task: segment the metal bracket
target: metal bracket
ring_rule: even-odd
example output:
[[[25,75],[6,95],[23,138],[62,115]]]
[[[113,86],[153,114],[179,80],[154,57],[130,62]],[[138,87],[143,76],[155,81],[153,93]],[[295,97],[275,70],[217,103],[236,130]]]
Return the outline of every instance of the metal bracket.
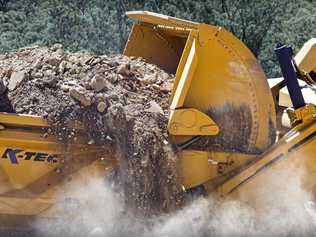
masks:
[[[305,106],[295,110],[295,114],[296,120],[304,122],[308,122],[315,119],[316,112],[316,108],[315,105],[311,104],[306,104]]]
[[[207,115],[200,111],[196,109],[191,108],[189,109],[177,109],[172,111],[170,115],[168,126],[168,130],[170,134],[175,135],[217,135],[219,131],[219,128],[215,122]]]

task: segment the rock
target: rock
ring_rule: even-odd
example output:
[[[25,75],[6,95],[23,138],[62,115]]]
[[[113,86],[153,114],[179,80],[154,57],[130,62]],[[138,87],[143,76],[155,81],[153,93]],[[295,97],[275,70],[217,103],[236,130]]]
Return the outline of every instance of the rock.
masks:
[[[49,64],[44,64],[46,65],[42,65],[42,69],[40,70],[44,71],[51,70],[54,68]]]
[[[41,78],[45,75],[41,72],[37,72],[32,75],[34,78]]]
[[[154,113],[159,113],[164,114],[163,110],[156,102],[152,100],[152,101],[149,102],[150,106],[149,108],[144,111]]]
[[[26,55],[30,53],[30,51],[39,47],[38,45],[33,45],[35,46],[27,46],[19,49],[18,52],[26,52]]]
[[[95,142],[93,139],[91,139],[88,141],[88,145],[92,145],[96,143]]]
[[[18,107],[15,111],[16,113],[20,113],[24,112],[24,108],[20,107]]]
[[[157,84],[153,84],[152,87],[153,89],[157,90],[161,90],[161,87]]]
[[[3,80],[1,78],[0,83],[0,95],[4,94],[6,92],[7,88],[5,85]]]
[[[167,93],[172,91],[173,87],[173,83],[166,82],[164,83],[163,84],[160,89],[161,91]]]
[[[108,135],[106,137],[107,140],[112,141],[113,141],[113,138]]]
[[[38,70],[42,67],[42,59],[37,59],[33,65],[34,68]]]
[[[74,75],[75,74],[79,71],[78,70],[77,66],[75,66],[73,65],[71,69],[70,67],[69,73]]]
[[[51,88],[57,87],[56,86],[58,82],[58,78],[56,76],[52,76],[48,78],[44,81],[43,85],[44,83],[44,86]]]
[[[144,75],[146,76],[142,79],[140,79],[141,83],[145,84],[146,85],[155,83],[157,79],[157,74],[155,73],[150,75]]]
[[[84,82],[86,83],[83,83],[84,88],[88,90],[92,90],[93,89],[90,84],[91,83]]]
[[[95,94],[95,95],[98,100],[99,101],[103,101],[104,95],[102,93],[99,93]]]
[[[74,80],[68,79],[65,83],[70,86],[76,86],[77,84],[78,83]]]
[[[63,45],[58,43],[56,44],[54,44],[51,48],[52,51],[57,51],[59,49],[63,49]]]
[[[62,85],[61,88],[64,92],[68,92],[69,91],[71,87],[67,85]]]
[[[59,66],[60,62],[61,64],[62,59],[59,57],[53,56],[51,57],[46,60],[46,63],[50,64],[50,65],[55,67]]]
[[[27,74],[23,71],[18,71],[20,72],[13,72],[10,78],[8,86],[8,89],[11,91],[15,90],[17,86],[18,87],[21,83],[21,82],[27,78]]]
[[[101,58],[97,58],[93,57],[95,58],[92,60],[93,61],[89,63],[91,64],[89,65],[94,66],[102,62],[102,59]]]
[[[6,77],[10,78],[13,72],[13,70],[11,66],[9,69],[3,71],[3,76]]]
[[[4,78],[3,76],[2,81],[5,87],[8,87],[9,82],[9,78],[5,77]]]
[[[117,74],[117,79],[118,81],[124,79],[124,76],[120,74]]]
[[[128,76],[130,73],[130,64],[121,64],[117,69],[117,73],[122,74],[120,75]]]
[[[168,73],[164,72],[163,71],[160,75],[161,78],[163,78],[161,79],[165,81],[169,79],[170,77]]]
[[[83,64],[90,64],[94,57],[92,56],[88,56],[90,57],[85,58],[83,62]]]
[[[100,74],[96,75],[92,78],[90,85],[94,90],[94,91],[98,92],[101,91],[107,87],[107,83],[103,75],[98,75]]]
[[[71,97],[78,101],[84,106],[86,107],[91,105],[92,103],[91,97],[87,94],[87,92],[84,88],[80,87],[76,87],[78,88],[71,88],[69,91]]]
[[[98,112],[103,113],[107,107],[106,103],[104,102],[99,102],[97,106],[97,108]]]
[[[54,74],[53,70],[49,69],[45,71],[44,72],[44,76],[48,77]]]
[[[118,78],[116,74],[111,74],[113,73],[107,75],[107,80],[112,83],[116,83],[118,80]]]
[[[62,61],[59,65],[59,72],[62,73],[66,72],[67,68],[67,62],[66,61]]]
[[[56,54],[60,56],[63,56],[64,54],[64,49],[62,48],[60,48],[56,50]]]

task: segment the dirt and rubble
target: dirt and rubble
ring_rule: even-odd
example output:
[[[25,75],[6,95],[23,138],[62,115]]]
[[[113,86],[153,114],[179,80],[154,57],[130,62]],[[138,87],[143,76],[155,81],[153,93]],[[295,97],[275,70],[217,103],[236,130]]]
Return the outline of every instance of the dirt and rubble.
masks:
[[[146,215],[158,212],[162,210],[167,211],[176,209],[183,204],[183,191],[179,181],[178,164],[177,159],[169,145],[167,132],[168,104],[173,82],[173,76],[165,72],[154,65],[146,63],[143,59],[123,56],[124,55],[98,56],[87,53],[67,53],[59,43],[51,47],[41,47],[23,48],[16,52],[0,55],[0,90],[1,96],[0,105],[2,111],[16,113],[42,116],[48,120],[52,127],[44,132],[55,135],[58,140],[67,144],[76,143],[79,130],[69,125],[77,120],[82,124],[87,144],[106,145],[114,145],[120,168],[116,171],[119,175],[127,201],[136,211]]]

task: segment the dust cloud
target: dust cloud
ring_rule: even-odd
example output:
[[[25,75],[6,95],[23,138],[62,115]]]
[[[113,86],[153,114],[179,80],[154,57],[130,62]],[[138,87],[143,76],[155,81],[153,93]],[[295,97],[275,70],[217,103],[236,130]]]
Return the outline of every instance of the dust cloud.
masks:
[[[174,213],[144,219],[134,216],[125,205],[122,192],[111,184],[103,180],[92,180],[87,184],[77,186],[61,196],[60,203],[53,211],[60,218],[48,220],[41,219],[34,224],[39,236],[47,236],[51,237],[62,236],[118,237],[132,236],[143,237],[184,237],[199,236],[203,237],[214,236],[312,236],[316,230],[316,208],[310,194],[301,189],[301,174],[285,171],[271,174],[264,187],[258,189],[257,194],[262,195],[268,193],[272,194],[260,197],[260,201],[256,200],[257,207],[248,205],[247,202],[226,199],[208,198],[199,198],[181,210]],[[78,198],[79,199],[64,198],[65,196]]]

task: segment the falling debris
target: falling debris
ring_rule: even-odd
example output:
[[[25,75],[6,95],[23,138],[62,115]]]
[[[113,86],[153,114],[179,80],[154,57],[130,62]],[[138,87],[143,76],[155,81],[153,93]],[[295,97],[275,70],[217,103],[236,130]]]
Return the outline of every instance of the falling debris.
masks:
[[[41,116],[47,119],[51,126],[49,130],[45,132],[46,136],[53,135],[60,141],[69,145],[76,143],[80,131],[70,125],[76,121],[81,123],[86,145],[114,146],[116,155],[119,164],[115,177],[125,192],[126,200],[132,209],[141,214],[150,215],[164,211],[171,211],[181,206],[183,201],[183,191],[179,179],[177,158],[168,144],[168,138],[166,126],[168,117],[169,99],[173,80],[173,76],[139,58],[130,58],[122,55],[100,56],[84,53],[69,53],[64,51],[62,45],[55,45],[51,48],[43,47],[25,48],[13,53],[6,54],[0,61],[0,77],[4,88],[1,88],[5,99],[1,99],[1,104],[10,104],[9,108],[1,111]]]
[[[163,109],[154,101],[150,101],[150,107],[144,111],[155,113],[159,113],[164,114]]]

